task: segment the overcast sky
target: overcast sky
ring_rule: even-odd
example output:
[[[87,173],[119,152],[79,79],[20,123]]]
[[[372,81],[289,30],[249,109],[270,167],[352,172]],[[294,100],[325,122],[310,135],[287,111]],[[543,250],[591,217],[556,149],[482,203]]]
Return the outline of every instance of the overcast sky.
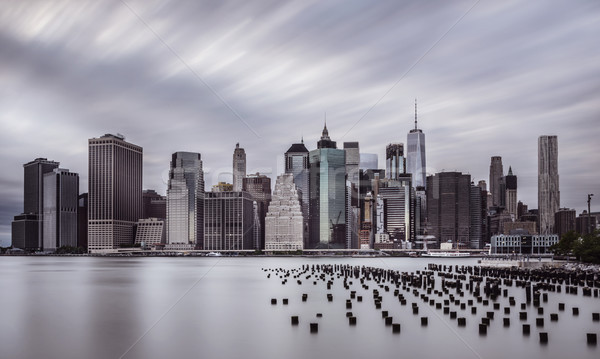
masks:
[[[455,170],[471,174],[473,180],[488,179],[490,156],[502,156],[505,174],[510,165],[519,182],[518,198],[533,208],[537,208],[537,138],[544,134],[558,135],[561,206],[584,210],[587,193],[596,193],[591,210],[600,211],[600,1],[586,1],[308,1],[72,1],[5,1],[0,2],[0,164],[0,245],[9,245],[11,218],[23,210],[23,164],[39,156],[60,162],[62,166],[80,174],[81,192],[87,192],[87,139],[109,133],[123,133],[128,141],[144,147],[144,186],[164,194],[171,152],[179,151],[201,152],[208,188],[218,180],[230,180],[233,150],[237,141],[246,150],[249,173],[258,171],[277,175],[284,151],[303,136],[309,150],[314,149],[322,129],[325,111],[330,137],[337,142],[359,141],[361,152],[378,153],[381,168],[387,142],[404,142],[414,120],[414,98],[418,98],[419,126],[426,135],[428,173]]]

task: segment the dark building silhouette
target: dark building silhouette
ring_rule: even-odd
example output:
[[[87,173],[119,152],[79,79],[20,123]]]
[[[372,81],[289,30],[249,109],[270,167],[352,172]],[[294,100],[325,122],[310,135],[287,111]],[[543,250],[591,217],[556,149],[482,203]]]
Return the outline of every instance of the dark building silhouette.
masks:
[[[77,212],[78,220],[78,233],[77,246],[82,248],[87,249],[88,239],[88,193],[83,193],[78,196],[78,208]]]
[[[570,231],[576,231],[576,211],[573,209],[564,208],[560,208],[558,212],[555,213],[555,217],[554,224],[555,232],[561,237],[566,233]]]
[[[588,216],[587,210],[584,210],[576,219],[576,232],[582,235],[586,235],[590,233],[596,228],[596,216]]]
[[[41,223],[37,214],[21,214],[14,217],[12,224],[12,247],[30,251],[40,250],[39,235],[39,228]]]
[[[292,144],[285,154],[285,173],[289,173],[293,174],[293,180],[300,195],[301,199],[301,205],[303,217],[303,241],[304,248],[309,248],[309,227],[310,209],[309,202],[310,197],[309,182],[309,152],[302,141],[299,143]]]
[[[167,203],[167,197],[159,194],[154,190],[148,189],[150,190],[144,190],[142,195],[143,205],[143,213],[142,218],[153,218],[166,219]]]
[[[503,173],[502,156],[492,156],[490,165],[489,182],[490,192],[492,196],[492,200],[491,207],[499,207],[503,205],[504,199],[504,192],[502,189],[502,181]]]
[[[256,201],[257,206],[256,210],[260,227],[258,230],[254,245],[255,249],[265,249],[265,220],[272,197],[271,188],[271,181],[270,177],[257,173],[255,174],[246,176],[243,180],[243,191],[248,192],[254,201]]]
[[[470,230],[469,234],[470,240],[470,248],[483,248],[484,244],[488,241],[487,234],[487,191],[483,190],[481,186],[472,184],[470,190]]]
[[[44,199],[43,204],[44,208],[43,231],[44,251],[54,251],[59,248],[64,246],[77,247],[78,226],[78,213],[79,175],[68,170],[57,168],[51,172],[44,174]]]

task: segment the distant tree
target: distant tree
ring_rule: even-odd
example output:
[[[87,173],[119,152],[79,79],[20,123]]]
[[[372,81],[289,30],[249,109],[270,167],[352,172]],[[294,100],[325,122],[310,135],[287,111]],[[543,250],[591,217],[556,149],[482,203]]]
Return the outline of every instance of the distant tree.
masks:
[[[554,254],[561,255],[571,255],[575,246],[579,241],[580,235],[574,231],[570,231],[562,235],[558,243],[550,247]]]
[[[600,233],[597,229],[593,233],[585,235],[581,241],[577,241],[573,247],[573,253],[576,255],[577,259],[583,262],[588,263],[600,264]]]

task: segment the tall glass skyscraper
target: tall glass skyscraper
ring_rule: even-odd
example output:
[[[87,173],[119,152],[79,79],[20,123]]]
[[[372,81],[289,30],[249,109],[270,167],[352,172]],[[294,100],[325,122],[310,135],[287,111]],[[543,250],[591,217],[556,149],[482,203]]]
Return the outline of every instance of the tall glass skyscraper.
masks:
[[[201,247],[203,243],[204,215],[204,198],[205,194],[203,172],[201,157],[200,153],[186,152],[177,152],[172,155],[172,160],[170,166],[169,179],[167,193],[167,244],[187,244]]]
[[[551,136],[545,135],[538,138],[538,192],[539,234],[553,234],[554,214],[559,211],[560,205],[559,176],[558,171],[558,143],[557,136]]]
[[[328,131],[325,124],[321,139],[318,143],[318,148],[309,153],[310,173],[309,179],[310,191],[310,239],[309,248],[346,248],[346,189],[345,150],[337,149],[336,143],[329,138]]]
[[[426,177],[426,163],[425,140],[425,135],[417,126],[417,105],[415,99],[415,128],[410,131],[407,136],[406,172],[412,174],[412,184],[414,188],[422,187],[423,188],[427,186]]]

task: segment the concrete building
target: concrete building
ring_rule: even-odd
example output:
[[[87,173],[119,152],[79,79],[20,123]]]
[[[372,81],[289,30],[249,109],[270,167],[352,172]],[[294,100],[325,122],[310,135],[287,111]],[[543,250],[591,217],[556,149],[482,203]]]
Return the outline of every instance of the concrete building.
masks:
[[[509,167],[508,174],[504,178],[503,182],[505,187],[505,211],[510,214],[514,221],[518,219],[517,207],[518,205],[517,194],[517,176],[513,175],[512,168],[513,167]]]
[[[300,194],[295,186],[293,173],[286,173],[277,177],[275,188],[265,221],[266,231],[265,246],[265,250],[302,250],[304,247],[303,228],[304,222],[300,198]]]
[[[23,165],[24,171],[24,208],[22,214],[14,217],[14,221],[19,222],[12,226],[12,247],[27,250],[39,250],[43,249],[43,220],[44,204],[43,206],[44,193],[43,178],[44,174],[51,172],[59,166],[59,162],[50,161],[45,158],[38,158]],[[31,239],[32,234],[37,230],[37,235],[35,243]],[[39,223],[34,222],[39,220]]]
[[[470,217],[470,233],[469,231],[470,242],[469,247],[473,249],[479,249],[484,247],[484,245],[489,238],[487,238],[487,191],[482,190],[481,186],[477,185],[471,184],[470,189],[470,201],[469,205]]]
[[[78,247],[78,214],[79,174],[73,173],[66,169],[55,168],[52,172],[44,174],[43,185],[44,183],[44,199],[43,203],[44,207],[43,223],[44,251],[49,252],[55,251],[59,248],[65,246]]]
[[[236,143],[236,147],[233,154],[233,191],[242,191],[243,184],[243,180],[246,176],[246,154],[244,149],[239,147],[239,143]]]
[[[509,235],[510,234],[532,234],[530,235],[538,234],[536,224],[535,222],[525,221],[526,222],[520,221],[513,222],[503,222],[503,230],[501,234]]]
[[[376,199],[377,217],[377,234],[385,233],[394,241],[414,240],[414,235],[411,224],[411,198],[412,188],[410,175],[405,175],[395,180],[387,180],[381,181],[379,191]]]
[[[253,200],[248,192],[242,192],[231,191],[229,192],[207,192],[204,203],[204,250],[231,250],[254,249],[254,233],[253,229],[254,221]]]
[[[243,191],[248,192],[256,203],[256,215],[259,227],[254,229],[257,230],[254,247],[256,249],[263,249],[265,245],[265,218],[272,198],[271,191],[271,181],[270,177],[257,173],[253,175],[247,175],[243,180]]]
[[[107,134],[101,137],[89,139],[88,187],[89,191],[88,226],[88,251],[93,252],[100,252],[118,248],[123,245],[132,245],[134,240],[134,226],[141,217],[143,209],[142,197],[143,151],[142,147],[125,141],[122,135]]]
[[[470,205],[471,179],[470,175],[457,172],[443,172],[427,177],[427,190],[428,234],[436,237],[437,243],[450,242],[457,248],[470,248]],[[429,247],[434,243],[428,243]]]
[[[166,219],[167,203],[167,197],[159,194],[154,190],[149,189],[143,191],[143,214],[142,218],[155,218]]]
[[[167,244],[187,244],[197,248],[202,248],[204,224],[204,206],[205,190],[204,175],[200,153],[188,152],[177,152],[172,154],[172,159],[170,163],[170,167],[167,194],[167,225],[166,236]]]
[[[505,254],[510,255],[514,254],[527,255],[545,254],[550,252],[549,247],[559,242],[559,236],[555,234],[538,235],[520,234],[506,235],[501,234],[492,236],[491,241],[491,254]]]
[[[336,142],[330,139],[326,125],[325,125],[316,150],[310,151],[309,156],[310,218],[310,225],[309,248],[325,248],[342,249],[346,247],[346,211],[345,150],[337,149]]]
[[[309,173],[309,153],[302,140],[301,143],[292,144],[285,154],[285,173],[289,173],[293,174],[294,182],[301,197],[301,204],[304,224],[303,227],[304,247],[309,248],[309,235],[310,202]]]
[[[410,131],[407,135],[406,171],[412,175],[412,184],[415,189],[427,187],[426,176],[426,158],[425,135],[420,128],[418,130],[417,121],[417,104],[415,99],[415,128]]]
[[[555,214],[554,219],[554,231],[561,237],[566,233],[570,231],[576,231],[576,211],[573,209],[564,208],[560,208]]]
[[[143,247],[150,247],[155,246],[158,244],[164,244],[166,241],[166,230],[165,223],[164,219],[154,218],[145,218],[139,220],[136,226],[135,244],[141,245]]]
[[[502,157],[500,156],[492,156],[490,165],[489,180],[490,194],[491,192],[492,200],[491,207],[501,207],[504,200],[505,193],[502,190],[501,182],[502,183],[503,172]]]
[[[400,175],[406,173],[406,169],[404,155],[404,145],[401,143],[396,143],[392,144],[388,144],[386,147],[386,178],[395,180],[399,178]]]
[[[538,198],[539,234],[550,234],[555,233],[553,228],[554,220],[554,214],[559,210],[560,206],[559,176],[558,171],[558,143],[557,136],[540,136],[538,140]]]

